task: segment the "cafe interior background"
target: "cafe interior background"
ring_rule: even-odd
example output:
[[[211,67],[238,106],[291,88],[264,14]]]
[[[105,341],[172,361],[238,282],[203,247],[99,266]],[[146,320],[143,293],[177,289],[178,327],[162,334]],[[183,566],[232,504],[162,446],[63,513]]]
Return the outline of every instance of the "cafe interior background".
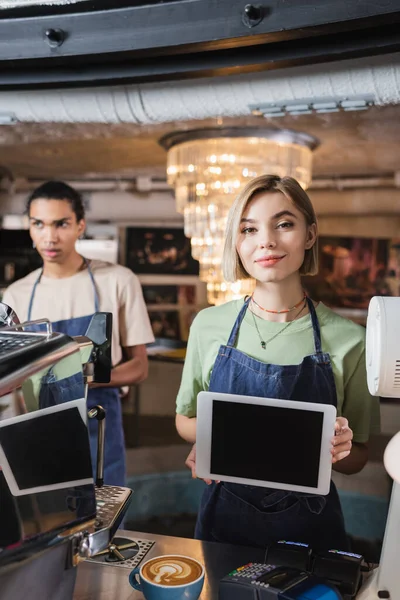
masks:
[[[102,257],[125,265],[139,275],[157,343],[150,351],[150,369],[147,381],[132,388],[123,403],[129,482],[135,493],[125,525],[140,531],[190,536],[203,483],[192,479],[183,462],[190,448],[177,436],[174,426],[175,400],[181,375],[185,344],[192,319],[201,308],[249,292],[240,282],[229,288],[221,278],[218,263],[223,218],[234,194],[247,177],[267,171],[292,174],[303,180],[317,211],[320,233],[320,274],[303,281],[310,294],[349,318],[365,325],[368,302],[373,295],[400,295],[400,150],[399,59],[397,54],[323,64],[225,77],[81,90],[3,92],[0,96],[0,110],[4,124],[0,126],[0,219],[0,289],[39,265],[27,232],[23,206],[28,192],[47,179],[63,179],[84,193],[87,215],[86,237],[78,243],[80,251],[90,258]],[[400,406],[382,399],[382,434],[371,441],[371,460],[361,473],[348,477],[335,472],[349,533],[378,549],[384,530],[391,484],[382,464],[383,449],[400,424]]]

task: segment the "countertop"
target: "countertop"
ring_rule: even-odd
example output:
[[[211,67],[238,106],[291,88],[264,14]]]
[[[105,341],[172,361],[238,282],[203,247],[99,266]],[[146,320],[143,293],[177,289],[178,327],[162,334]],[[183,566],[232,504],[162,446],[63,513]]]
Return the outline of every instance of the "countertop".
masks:
[[[195,558],[205,566],[206,577],[200,600],[218,600],[218,584],[221,578],[234,569],[249,562],[264,562],[264,550],[208,542],[201,542],[197,540],[143,533],[131,531],[118,531],[117,536],[141,540],[152,540],[156,542],[143,560],[166,554],[180,554]],[[143,600],[143,595],[131,587],[128,580],[130,569],[122,567],[85,561],[78,568],[77,578],[73,600],[108,600],[112,599],[125,600]]]

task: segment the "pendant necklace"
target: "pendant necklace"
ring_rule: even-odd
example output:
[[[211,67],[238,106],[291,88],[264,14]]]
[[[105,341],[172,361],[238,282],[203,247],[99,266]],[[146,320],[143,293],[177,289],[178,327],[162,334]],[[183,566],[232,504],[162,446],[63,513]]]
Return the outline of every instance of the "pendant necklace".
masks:
[[[306,296],[302,300],[302,306],[300,310],[294,318],[294,319],[290,321],[279,331],[269,339],[267,341],[263,340],[258,327],[255,315],[251,309],[250,310],[253,318],[254,324],[258,334],[260,341],[261,348],[265,350],[267,345],[286,330],[300,315],[303,311],[306,305],[307,301]],[[284,312],[290,312],[288,311],[281,311]],[[266,311],[269,312],[271,311]]]

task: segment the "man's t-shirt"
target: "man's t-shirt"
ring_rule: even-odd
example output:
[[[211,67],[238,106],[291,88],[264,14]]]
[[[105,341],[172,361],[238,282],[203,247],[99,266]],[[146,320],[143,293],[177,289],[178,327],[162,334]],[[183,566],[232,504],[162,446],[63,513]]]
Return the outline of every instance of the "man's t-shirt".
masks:
[[[354,441],[362,443],[368,440],[370,433],[379,433],[380,427],[379,399],[370,395],[367,387],[365,357],[365,329],[358,325],[340,316],[320,302],[316,309],[321,331],[322,350],[330,355],[337,392],[337,404],[338,416],[343,416],[347,418],[354,434]],[[221,344],[226,345],[235,320],[243,304],[243,300],[236,300],[219,306],[205,309],[198,314],[192,323],[181,384],[177,399],[177,413],[189,417],[196,416],[197,393],[208,389],[212,370]],[[257,317],[258,334],[251,311],[247,310],[239,330],[236,348],[244,353],[260,361],[271,364],[284,365],[300,364],[305,356],[315,353],[310,314],[294,321],[283,331],[287,323],[272,322]],[[261,348],[260,337],[267,342],[265,350]]]
[[[150,343],[154,341],[153,335],[139,280],[135,274],[126,267],[98,260],[90,260],[89,264],[92,271],[99,299],[99,310],[113,313],[112,350],[112,361],[114,366],[122,360],[122,347],[127,347]],[[34,320],[47,317],[51,322],[90,315],[95,312],[95,300],[92,282],[87,268],[70,277],[64,278],[51,278],[42,276],[35,293],[31,317]],[[21,321],[27,320],[29,303],[34,284],[40,273],[39,269],[9,286],[3,297],[3,301],[13,308]]]

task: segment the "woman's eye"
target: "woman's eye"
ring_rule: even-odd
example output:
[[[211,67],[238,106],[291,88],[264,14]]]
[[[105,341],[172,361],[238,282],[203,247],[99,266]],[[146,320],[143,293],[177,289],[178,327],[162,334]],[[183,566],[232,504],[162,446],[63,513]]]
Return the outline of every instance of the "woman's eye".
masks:
[[[253,233],[257,230],[253,227],[246,227],[248,228],[244,228],[241,232],[243,234],[248,234]]]
[[[293,227],[293,223],[289,222],[280,222],[282,223],[278,223],[277,227],[280,228],[289,228]]]

